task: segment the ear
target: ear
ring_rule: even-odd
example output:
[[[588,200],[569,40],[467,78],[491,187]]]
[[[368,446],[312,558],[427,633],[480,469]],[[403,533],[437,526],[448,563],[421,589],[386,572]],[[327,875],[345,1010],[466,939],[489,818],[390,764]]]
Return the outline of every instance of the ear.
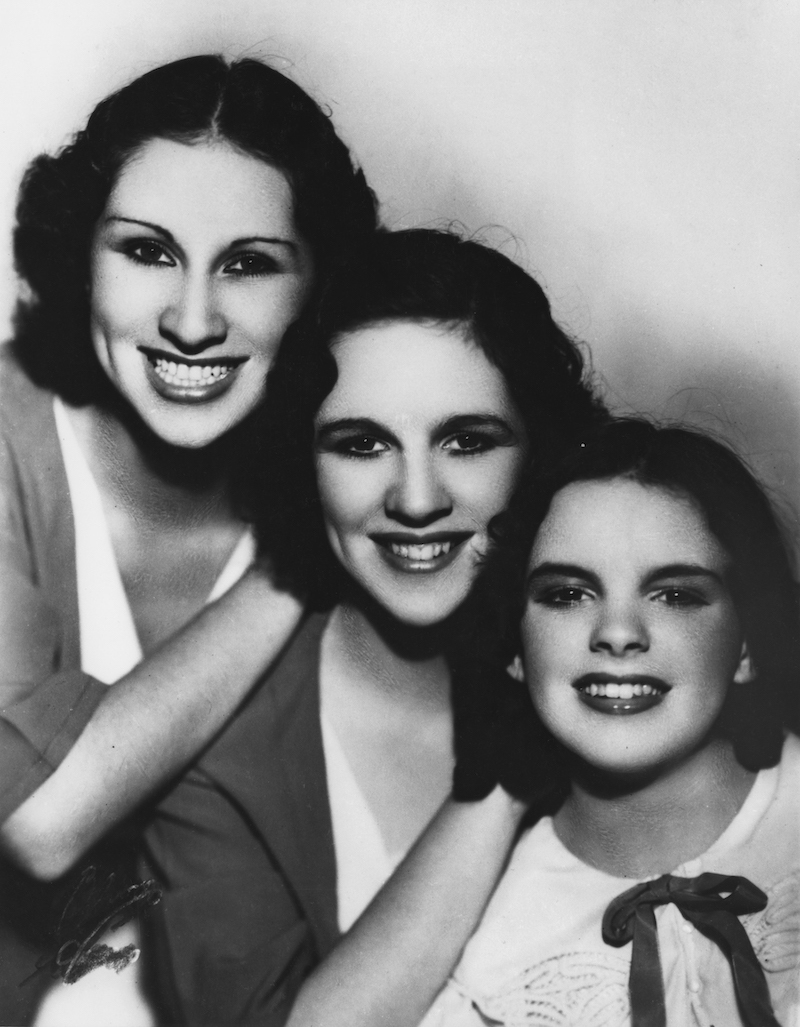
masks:
[[[518,654],[507,667],[506,672],[515,680],[521,683],[525,683],[525,676],[524,669],[521,657]]]
[[[750,656],[746,640],[742,645],[742,649],[739,663],[733,678],[733,682],[737,684],[750,684],[755,681],[757,674],[755,666]]]

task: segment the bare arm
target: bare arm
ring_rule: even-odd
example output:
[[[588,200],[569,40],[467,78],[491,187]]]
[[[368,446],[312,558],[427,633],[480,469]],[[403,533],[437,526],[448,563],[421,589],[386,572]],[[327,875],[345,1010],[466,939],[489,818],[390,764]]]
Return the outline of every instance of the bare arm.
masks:
[[[52,879],[61,875],[95,842],[165,780],[182,768],[218,731],[282,649],[301,617],[301,606],[293,597],[275,590],[264,573],[254,567],[230,591],[208,607],[163,646],[108,690],[75,744],[52,775],[9,816],[0,829],[2,848],[17,864],[41,879]]]
[[[447,801],[388,883],[337,947],[305,982],[293,1006],[287,1027],[416,1027],[441,989],[481,916],[506,861],[525,807],[498,787],[483,801],[468,803]]]

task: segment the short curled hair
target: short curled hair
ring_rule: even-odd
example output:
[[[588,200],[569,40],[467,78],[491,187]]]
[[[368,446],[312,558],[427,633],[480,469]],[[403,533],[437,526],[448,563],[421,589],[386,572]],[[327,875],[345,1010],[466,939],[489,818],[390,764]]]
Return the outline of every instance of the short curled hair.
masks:
[[[402,320],[456,326],[500,370],[526,430],[531,458],[537,461],[605,413],[589,386],[580,350],[554,322],[546,296],[535,280],[513,261],[493,249],[449,231],[416,229],[378,233],[357,261],[344,265],[328,284],[313,318],[291,327],[269,376],[262,436],[266,443],[262,479],[273,482],[255,519],[262,544],[275,561],[275,570],[283,584],[323,605],[336,600],[338,566],[327,541],[316,485],[314,458],[314,417],[335,384],[338,370],[330,346],[341,334],[372,324]]]
[[[619,418],[588,431],[569,453],[548,467],[535,468],[523,478],[507,510],[492,523],[493,545],[470,601],[460,662],[465,676],[471,675],[470,662],[501,670],[521,651],[520,625],[525,609],[525,579],[532,546],[556,493],[571,483],[624,477],[648,487],[661,488],[692,501],[731,560],[728,583],[757,674],[756,684],[731,687],[718,728],[733,741],[738,761],[751,770],[775,764],[779,758],[785,727],[797,730],[800,675],[800,605],[790,555],[779,520],[761,485],[730,447],[703,433],[680,426],[659,426],[643,418]]]
[[[172,62],[146,73],[99,103],[82,131],[56,155],[39,155],[27,169],[19,194],[14,242],[15,267],[31,292],[17,306],[15,344],[18,357],[32,379],[76,403],[97,401],[106,380],[92,349],[89,333],[90,299],[90,251],[94,229],[120,171],[142,145],[157,137],[190,144],[207,138],[223,140],[285,173],[292,189],[297,229],[312,248],[318,280],[324,277],[336,259],[375,230],[377,223],[375,198],[328,117],[296,83],[258,60],[244,59],[229,64],[219,55],[200,55]]]

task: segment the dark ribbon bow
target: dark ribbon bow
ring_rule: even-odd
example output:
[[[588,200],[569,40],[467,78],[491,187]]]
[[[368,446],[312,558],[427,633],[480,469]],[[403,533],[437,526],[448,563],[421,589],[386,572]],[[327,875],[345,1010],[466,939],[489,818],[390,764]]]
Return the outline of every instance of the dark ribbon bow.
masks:
[[[746,932],[738,918],[741,914],[761,911],[766,907],[767,899],[764,893],[744,877],[707,873],[694,878],[683,878],[667,875],[629,889],[610,903],[603,917],[602,932],[605,943],[618,947],[633,942],[629,987],[632,1027],[666,1027],[665,997],[659,957],[655,906],[673,903],[684,917],[722,949],[731,964],[736,995],[746,1027],[780,1027],[773,1012],[765,977]]]

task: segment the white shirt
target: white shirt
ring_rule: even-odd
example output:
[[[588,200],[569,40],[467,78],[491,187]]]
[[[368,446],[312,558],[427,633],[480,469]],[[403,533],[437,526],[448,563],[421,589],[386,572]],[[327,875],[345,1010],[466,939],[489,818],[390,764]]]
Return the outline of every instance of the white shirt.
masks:
[[[489,1024],[523,1027],[628,1027],[631,1021],[628,994],[631,944],[618,949],[604,943],[601,933],[602,916],[610,902],[638,882],[608,874],[585,864],[567,850],[556,835],[551,818],[543,818],[522,838],[477,930],[451,978],[423,1022],[423,1027],[484,1027]],[[741,918],[765,974],[778,1021],[785,1027],[796,1027],[800,1018],[800,740],[788,738],[780,766],[760,772],[738,815],[708,851],[673,871],[676,876],[691,877],[707,872],[744,876],[768,895],[767,909]],[[736,1027],[741,1024],[729,964],[721,950],[686,921],[673,904],[656,909],[668,1027]]]
[[[110,686],[132,670],[142,659],[142,651],[116,559],[100,493],[62,402],[54,398],[54,416],[69,488],[75,532],[77,584],[82,671]],[[155,1027],[155,1018],[142,997],[138,964],[132,963],[119,974],[100,967],[71,985],[57,983],[47,992],[32,1027]],[[255,551],[253,534],[248,529],[239,541],[208,598],[209,602],[219,597],[238,580],[252,561]],[[131,922],[101,940],[117,949],[139,942],[138,926]]]

